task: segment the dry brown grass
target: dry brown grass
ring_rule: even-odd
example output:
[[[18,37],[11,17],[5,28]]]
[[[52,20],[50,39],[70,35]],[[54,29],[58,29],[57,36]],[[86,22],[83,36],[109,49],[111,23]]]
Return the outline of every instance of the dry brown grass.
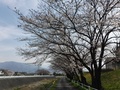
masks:
[[[44,88],[44,85],[48,84],[54,81],[56,79],[45,79],[43,80],[29,84],[17,87],[16,87],[10,90],[42,90],[40,88]],[[43,89],[43,90],[44,90],[45,89]]]

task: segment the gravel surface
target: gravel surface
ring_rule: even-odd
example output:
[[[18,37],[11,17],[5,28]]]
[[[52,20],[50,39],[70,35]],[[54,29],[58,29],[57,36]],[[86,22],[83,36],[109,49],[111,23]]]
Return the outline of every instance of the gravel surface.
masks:
[[[75,88],[74,88],[68,83],[64,77],[60,79],[57,85],[56,90],[79,90]]]

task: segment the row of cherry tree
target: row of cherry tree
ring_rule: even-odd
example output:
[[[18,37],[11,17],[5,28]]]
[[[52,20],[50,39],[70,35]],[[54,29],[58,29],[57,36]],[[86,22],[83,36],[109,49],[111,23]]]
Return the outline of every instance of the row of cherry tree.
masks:
[[[105,57],[107,57],[112,51],[111,47],[116,43],[119,38],[120,22],[120,17],[119,19],[120,11],[120,0],[41,0],[43,1],[39,3],[37,10],[30,10],[29,14],[28,15],[24,15],[17,10],[16,9],[16,13],[19,15],[20,23],[19,27],[21,27],[21,28],[30,35],[26,35],[29,36],[22,39],[22,41],[27,41],[27,47],[25,48],[21,48],[20,50],[20,54],[26,58],[28,59],[33,58],[39,58],[40,62],[42,62],[48,59],[50,59],[50,61],[52,68],[59,69],[65,72],[68,78],[78,80],[78,81],[86,84],[87,83],[85,78],[83,74],[83,68],[86,68],[89,72],[91,76],[91,85],[99,90],[102,90],[101,77],[101,72],[102,68],[107,62],[103,63]]]

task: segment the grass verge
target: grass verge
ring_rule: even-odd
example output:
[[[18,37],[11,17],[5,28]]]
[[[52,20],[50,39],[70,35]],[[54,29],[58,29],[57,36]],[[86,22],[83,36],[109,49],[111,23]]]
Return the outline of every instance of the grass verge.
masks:
[[[118,70],[116,70],[102,73],[101,79],[102,81],[102,85],[104,89],[105,90],[120,90],[120,69]],[[88,72],[86,75],[85,73],[85,76],[87,80],[88,84],[89,83],[91,82],[90,75]]]
[[[11,89],[12,90],[47,90],[53,83],[56,79],[45,79],[38,82],[35,82],[31,84],[25,85]]]
[[[69,81],[71,85],[76,88],[80,90],[85,90],[87,89],[83,88],[77,83],[73,81],[71,81],[68,79],[67,78],[68,83]]]
[[[55,90],[57,86],[57,84],[59,80],[59,78],[57,78],[57,79],[53,81],[51,86],[50,86],[49,90]]]

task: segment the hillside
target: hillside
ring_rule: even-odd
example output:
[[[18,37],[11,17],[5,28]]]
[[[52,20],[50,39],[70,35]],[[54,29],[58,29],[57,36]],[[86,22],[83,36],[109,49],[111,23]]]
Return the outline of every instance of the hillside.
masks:
[[[103,86],[105,89],[106,90],[120,90],[120,70],[116,70],[114,71],[113,71],[102,74],[102,82]]]
[[[120,68],[119,70],[109,71],[111,72],[106,72],[102,74],[102,79],[101,77],[102,81],[102,84],[105,90],[120,90]],[[85,78],[86,77],[88,82],[90,82],[90,76],[87,72],[87,74],[85,74]]]
[[[31,73],[35,72],[38,68],[38,67],[32,64],[29,64],[16,62],[10,61],[12,62],[4,62],[0,63],[0,69],[6,69],[19,72],[26,72]]]

